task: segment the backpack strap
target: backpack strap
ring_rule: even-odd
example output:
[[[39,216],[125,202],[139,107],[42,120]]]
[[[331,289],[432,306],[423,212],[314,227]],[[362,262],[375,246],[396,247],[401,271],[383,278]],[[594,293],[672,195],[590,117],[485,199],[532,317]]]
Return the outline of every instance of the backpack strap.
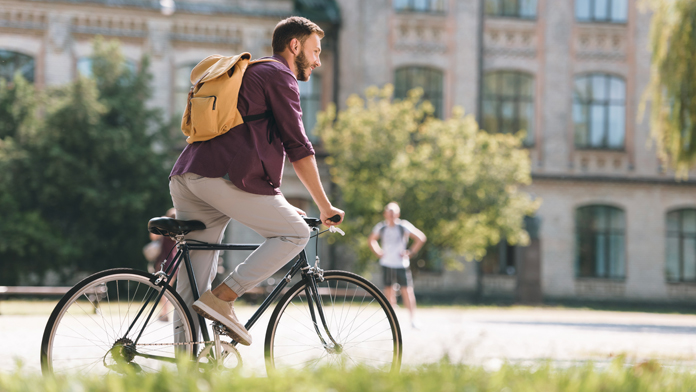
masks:
[[[247,122],[259,120],[268,118],[272,117],[272,110],[268,110],[264,112],[259,114],[244,116],[242,118],[245,123]]]
[[[264,111],[266,112],[253,115],[243,116],[242,119],[246,123],[263,119],[272,118],[273,114],[271,110]],[[249,66],[260,63],[267,62],[273,62],[282,63],[279,61],[274,59],[268,58],[261,59],[253,60],[249,61]],[[274,132],[273,134],[269,128],[267,138],[269,144],[273,144],[272,143],[275,137]]]
[[[406,228],[402,224],[398,223],[396,225],[399,229],[402,240],[403,241],[404,236],[406,232]],[[383,238],[383,234],[386,229],[388,226],[386,222],[387,221],[383,221],[383,225],[380,229],[379,231],[380,235],[380,238]],[[408,239],[406,239],[407,243]]]

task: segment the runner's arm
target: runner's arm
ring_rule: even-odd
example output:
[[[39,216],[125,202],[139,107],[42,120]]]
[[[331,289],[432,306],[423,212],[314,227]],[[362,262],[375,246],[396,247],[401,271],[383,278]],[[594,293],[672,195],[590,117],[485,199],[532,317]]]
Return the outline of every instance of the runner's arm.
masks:
[[[380,246],[378,242],[379,234],[374,232],[369,235],[368,240],[368,244],[373,253],[378,257],[381,258],[383,257],[383,251]]]

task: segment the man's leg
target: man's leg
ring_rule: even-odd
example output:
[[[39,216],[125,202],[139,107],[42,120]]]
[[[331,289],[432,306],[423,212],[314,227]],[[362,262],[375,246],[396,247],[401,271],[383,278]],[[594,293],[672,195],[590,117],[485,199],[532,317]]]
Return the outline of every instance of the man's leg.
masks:
[[[413,287],[413,282],[411,272],[409,268],[398,269],[398,282],[401,286],[401,293],[404,305],[408,308],[411,320],[412,326],[416,328],[415,319],[415,314],[416,302]]]
[[[408,308],[411,320],[414,320],[414,316],[416,307],[416,302],[413,287],[407,286],[401,286],[401,293],[404,303],[404,305]]]
[[[393,286],[389,285],[384,287],[384,291],[385,295],[392,306],[394,307],[397,305],[396,302],[396,294],[393,288]]]
[[[222,240],[222,233],[230,217],[249,227],[265,238],[265,242],[242,263],[235,270],[226,280],[211,293],[201,291],[201,300],[194,305],[207,317],[220,321],[236,334],[237,340],[244,344],[251,344],[251,337],[237,318],[229,302],[234,300],[278,270],[300,252],[307,243],[310,233],[309,228],[295,208],[290,205],[282,195],[270,196],[253,194],[239,190],[230,181],[219,178],[193,178],[186,184],[188,192],[203,206],[198,206],[198,210],[205,210],[204,206],[225,218],[224,224],[218,233],[220,237],[213,241],[206,242],[218,242]],[[217,227],[220,219],[200,219],[208,228]],[[201,236],[210,230],[203,230],[197,235]],[[215,275],[213,270],[207,288]]]
[[[228,217],[211,207],[192,192],[190,188],[195,187],[196,183],[206,178],[190,173],[184,175],[172,177],[170,184],[170,190],[174,206],[176,210],[176,218],[182,220],[200,220],[206,225],[206,229],[189,233],[185,238],[212,243],[219,243],[222,239],[224,231],[229,221]],[[211,288],[211,284],[217,272],[218,251],[190,251],[190,257],[199,296]],[[192,307],[194,298],[186,267],[182,262],[178,275],[182,277],[176,285],[176,289],[189,309],[197,331],[200,331],[197,314]]]
[[[392,306],[396,307],[397,303],[396,302],[396,294],[393,287],[394,283],[394,270],[388,267],[382,266],[383,279],[384,289],[384,293],[386,297]]]

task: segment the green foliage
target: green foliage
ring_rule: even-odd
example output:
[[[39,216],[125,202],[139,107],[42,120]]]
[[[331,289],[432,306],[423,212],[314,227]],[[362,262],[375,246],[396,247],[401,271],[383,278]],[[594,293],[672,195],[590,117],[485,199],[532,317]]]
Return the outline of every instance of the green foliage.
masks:
[[[429,240],[421,254],[429,264],[443,258],[451,265],[455,256],[464,255],[474,258],[482,258],[488,246],[499,242],[503,237],[513,244],[525,244],[529,238],[523,227],[523,218],[537,210],[539,205],[517,187],[531,182],[528,153],[520,147],[523,135],[490,134],[480,130],[472,116],[465,116],[461,109],[455,108],[452,118],[444,121],[432,117],[433,108],[429,103],[420,101],[421,92],[414,89],[406,100],[392,102],[392,86],[381,89],[374,87],[366,91],[367,100],[352,95],[347,102],[347,108],[337,115],[334,106],[320,114],[317,129],[330,155],[327,159],[333,180],[340,187],[343,204],[347,212],[345,225],[352,235],[346,237],[359,256],[359,269],[372,258],[366,238],[374,224],[382,219],[382,210],[389,201],[397,201],[401,206],[402,216],[424,231]]]
[[[163,164],[163,157],[151,149],[160,125],[160,114],[147,106],[150,76],[145,58],[138,73],[134,73],[124,66],[124,59],[116,42],[108,42],[98,39],[94,43],[93,69],[94,79],[79,78],[73,83],[46,91],[41,98],[27,82],[18,77],[11,88],[0,86],[0,111],[8,120],[0,131],[0,208],[0,284],[15,284],[29,273],[41,274],[50,269],[61,273],[68,284],[77,272],[91,272],[117,266],[142,267],[144,262],[141,248],[149,240],[145,222],[153,216],[160,215],[170,206],[167,184],[167,170]]]
[[[509,391],[584,392],[609,391],[624,392],[651,392],[688,391],[696,388],[696,376],[687,369],[683,370],[664,368],[655,362],[646,362],[628,366],[621,358],[606,366],[600,367],[590,364],[563,368],[555,367],[550,363],[540,363],[529,367],[505,364],[496,370],[487,370],[481,367],[452,364],[446,361],[404,370],[398,374],[383,373],[362,368],[345,369],[327,368],[279,373],[267,378],[254,376],[242,372],[201,374],[191,371],[168,372],[164,371],[152,374],[122,376],[111,374],[104,377],[89,375],[72,375],[52,377],[38,377],[18,371],[13,374],[0,374],[0,390],[8,392],[47,391],[121,392],[170,391],[210,392],[223,391],[287,392],[322,391],[351,392],[390,391],[469,391],[492,392]]]
[[[651,7],[654,12],[651,23],[650,38],[650,45],[652,52],[652,73],[646,96],[651,102],[650,114],[651,130],[661,158],[676,169],[678,176],[685,177],[688,169],[696,164],[696,81],[693,66],[696,62],[696,3],[692,0],[645,0]]]

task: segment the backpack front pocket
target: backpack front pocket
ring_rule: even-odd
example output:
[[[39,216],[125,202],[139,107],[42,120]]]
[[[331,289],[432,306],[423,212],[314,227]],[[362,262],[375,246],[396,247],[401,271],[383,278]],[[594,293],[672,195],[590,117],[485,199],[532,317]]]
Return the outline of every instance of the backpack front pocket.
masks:
[[[218,120],[217,115],[218,111],[216,110],[217,100],[217,96],[208,96],[206,97],[195,97],[191,99],[191,120],[193,132],[192,133],[197,136],[208,134],[209,135],[216,135],[219,133]]]

